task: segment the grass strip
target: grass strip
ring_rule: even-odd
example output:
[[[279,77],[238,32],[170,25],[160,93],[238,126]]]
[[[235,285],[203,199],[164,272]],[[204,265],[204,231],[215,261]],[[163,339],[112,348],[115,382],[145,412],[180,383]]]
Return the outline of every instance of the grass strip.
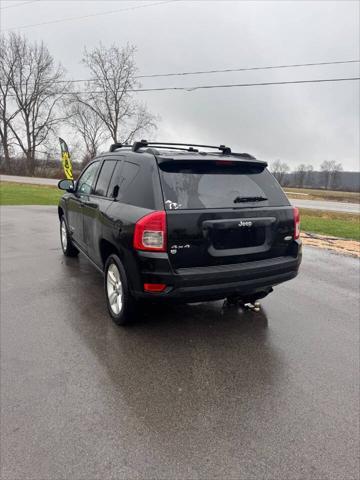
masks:
[[[60,197],[64,193],[56,187],[39,185],[25,184],[10,182],[4,182],[0,182],[0,205],[57,205]]]
[[[301,230],[305,232],[315,233],[360,241],[360,215],[354,214],[305,209],[300,209],[301,221]]]

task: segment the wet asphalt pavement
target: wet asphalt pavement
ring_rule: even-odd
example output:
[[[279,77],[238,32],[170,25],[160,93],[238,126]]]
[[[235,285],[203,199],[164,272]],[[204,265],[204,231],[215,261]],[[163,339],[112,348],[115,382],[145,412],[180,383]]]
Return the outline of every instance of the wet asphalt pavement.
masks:
[[[360,214],[360,204],[343,202],[334,201],[312,200],[301,199],[291,198],[290,201],[293,205],[302,208],[312,209],[326,211],[331,211],[345,213]]]
[[[57,186],[59,179],[42,178],[36,177],[23,176],[7,175],[0,175],[0,181],[15,182],[20,183],[31,184],[42,185]]]
[[[301,273],[298,278],[276,288],[273,294],[262,301],[263,309],[260,313],[243,313],[221,307],[223,302],[147,309],[132,328],[116,327],[106,313],[101,276],[84,258],[67,259],[62,256],[58,236],[58,221],[54,207],[2,207],[1,212],[1,455],[2,479],[20,480],[73,479],[283,479],[346,480],[359,478],[358,454],[359,450],[359,271],[356,259],[305,247]]]

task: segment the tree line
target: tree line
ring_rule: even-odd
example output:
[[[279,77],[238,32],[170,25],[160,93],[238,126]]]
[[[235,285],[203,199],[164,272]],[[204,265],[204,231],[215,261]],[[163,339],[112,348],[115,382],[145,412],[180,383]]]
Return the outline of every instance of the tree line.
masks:
[[[302,187],[312,185],[314,184],[315,174],[313,166],[309,164],[308,165],[302,164],[298,165],[291,173],[288,163],[277,160],[270,165],[270,169],[275,177],[282,186],[287,186]],[[320,180],[322,188],[328,189],[340,187],[340,174],[343,170],[341,163],[331,160],[332,161],[326,160],[320,166],[321,177]]]
[[[11,172],[14,158],[20,154],[25,159],[24,167],[28,175],[34,175],[38,156],[45,153],[55,153],[57,147],[59,127],[68,127],[80,140],[84,163],[94,157],[103,143],[110,139],[114,143],[128,143],[145,132],[149,133],[156,128],[157,118],[149,112],[145,104],[137,101],[132,94],[132,90],[141,86],[136,77],[137,70],[135,59],[136,48],[129,44],[123,47],[113,45],[108,48],[101,44],[90,50],[85,49],[81,61],[88,73],[87,80],[78,88],[66,79],[66,69],[55,60],[44,43],[32,42],[19,34],[0,35],[0,129],[2,170]]]

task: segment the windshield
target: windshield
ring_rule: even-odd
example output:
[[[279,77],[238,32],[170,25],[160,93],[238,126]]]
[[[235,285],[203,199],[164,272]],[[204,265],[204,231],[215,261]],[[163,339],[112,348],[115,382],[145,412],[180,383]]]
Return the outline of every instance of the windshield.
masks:
[[[250,206],[280,206],[289,204],[285,195],[273,176],[266,170],[262,170],[249,166],[231,166],[227,167],[214,165],[189,166],[175,162],[171,166],[169,161],[166,165],[160,164],[160,175],[163,191],[165,207],[167,210],[176,209],[238,208],[246,208]]]

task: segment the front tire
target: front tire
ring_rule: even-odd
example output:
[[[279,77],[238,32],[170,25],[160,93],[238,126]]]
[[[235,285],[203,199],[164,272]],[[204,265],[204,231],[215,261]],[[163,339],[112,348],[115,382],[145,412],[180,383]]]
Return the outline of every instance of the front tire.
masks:
[[[129,291],[128,283],[125,270],[118,256],[112,253],[108,258],[105,265],[105,270],[104,283],[107,306],[109,313],[113,320],[118,325],[123,325],[131,323],[133,321],[136,310],[136,303]]]
[[[70,237],[64,216],[62,214],[60,221],[60,237],[63,254],[68,257],[76,257],[79,253],[78,249],[75,247]]]

